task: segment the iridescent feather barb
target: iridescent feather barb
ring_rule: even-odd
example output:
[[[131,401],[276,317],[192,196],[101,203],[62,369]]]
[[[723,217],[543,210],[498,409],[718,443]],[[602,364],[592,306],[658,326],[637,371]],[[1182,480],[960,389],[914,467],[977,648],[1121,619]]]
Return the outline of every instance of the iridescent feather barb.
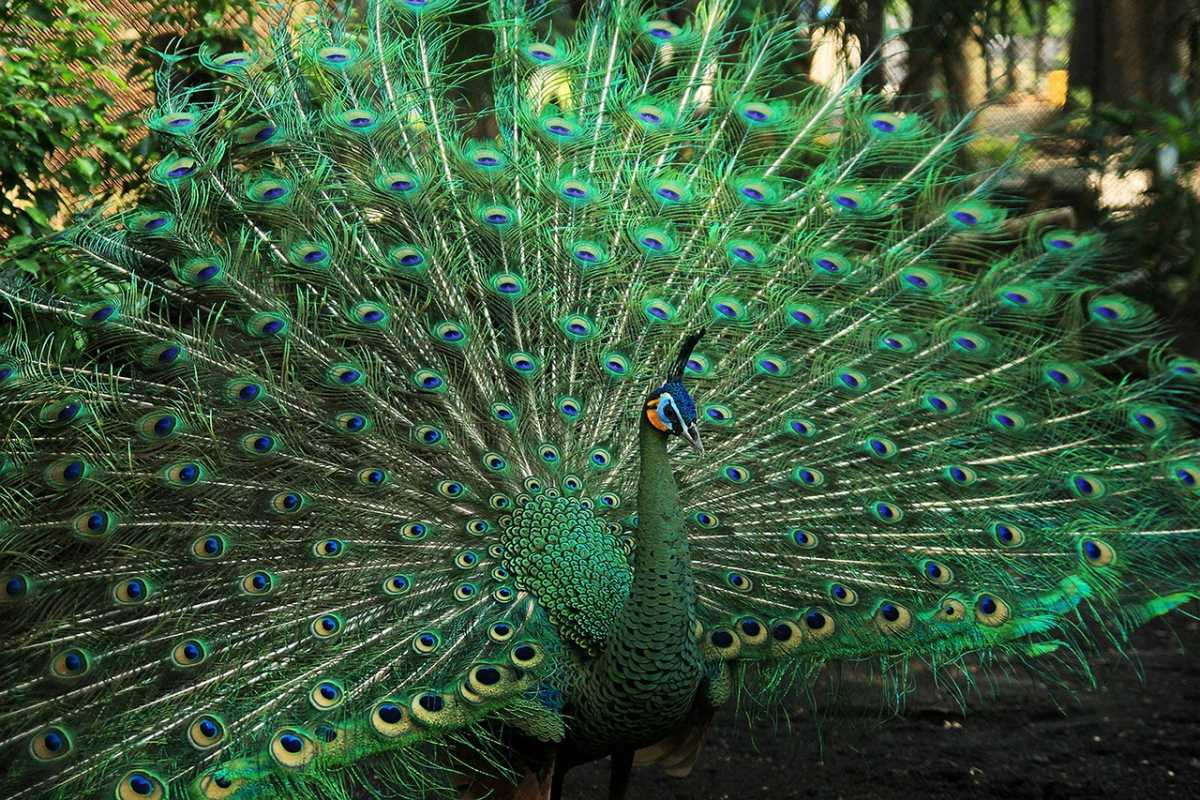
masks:
[[[168,60],[150,125],[167,149],[136,208],[110,211],[65,232],[62,245],[97,275],[81,296],[53,296],[9,282],[0,286],[11,322],[0,346],[0,533],[7,626],[0,661],[0,798],[347,798],[357,787],[406,797],[557,780],[572,764],[612,752],[626,769],[635,749],[685,772],[713,707],[742,692],[766,710],[837,662],[875,660],[889,681],[920,658],[952,689],[964,658],[1079,667],[1096,629],[1117,638],[1196,592],[1200,455],[1193,428],[1200,363],[1171,353],[1150,310],[1112,288],[1117,275],[1097,236],[1010,222],[988,195],[994,180],[955,172],[965,125],[944,131],[859,94],[857,74],[840,90],[795,87],[793,25],[749,5],[705,1],[684,21],[631,2],[596,3],[569,32],[507,1],[465,9],[447,0],[373,1],[355,24],[314,17],[255,48]],[[488,98],[467,104],[458,87],[478,85],[486,66]],[[487,34],[492,51],[462,55],[466,38]],[[213,79],[200,88],[177,77],[200,68]]]

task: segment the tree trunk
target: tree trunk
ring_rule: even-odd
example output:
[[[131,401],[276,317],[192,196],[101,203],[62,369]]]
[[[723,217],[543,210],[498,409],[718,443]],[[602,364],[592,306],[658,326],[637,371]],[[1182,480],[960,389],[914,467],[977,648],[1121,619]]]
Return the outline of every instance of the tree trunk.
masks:
[[[864,62],[874,54],[878,56],[874,51],[883,44],[885,33],[885,0],[849,0],[844,6],[844,16],[847,27],[847,33],[857,38],[860,48],[861,56]],[[862,79],[863,90],[870,93],[881,93],[886,83],[886,76],[881,62]]]
[[[970,31],[970,19],[959,10],[946,4],[943,0],[909,0],[913,21],[904,36],[908,51],[907,71],[900,90],[900,106],[907,108],[918,108],[928,106],[933,96],[936,78],[940,76],[945,85],[944,109],[955,115],[963,115],[968,109],[969,71],[965,60],[964,46]]]
[[[1168,105],[1170,97],[1169,86],[1171,75],[1179,72],[1184,38],[1198,13],[1195,3],[1176,0],[1074,0],[1075,22],[1071,43],[1069,80],[1071,90],[1090,89],[1093,102],[1127,105],[1139,101],[1159,106]]]
[[[1006,3],[1001,10],[1001,28],[1004,41],[1005,87],[1005,93],[1011,96],[1017,89],[1017,59],[1016,38],[1012,21],[1012,13],[1020,13],[1013,9]]]
[[[1034,64],[1034,91],[1041,91],[1041,84],[1046,68],[1044,52],[1046,36],[1048,31],[1049,8],[1051,0],[1039,0],[1036,21]]]

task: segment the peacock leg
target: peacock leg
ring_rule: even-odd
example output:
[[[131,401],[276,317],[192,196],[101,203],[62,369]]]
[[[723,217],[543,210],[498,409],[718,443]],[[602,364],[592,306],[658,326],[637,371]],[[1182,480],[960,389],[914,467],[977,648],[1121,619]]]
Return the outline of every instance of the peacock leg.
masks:
[[[623,800],[627,791],[633,763],[634,750],[630,749],[613,752],[611,759],[609,794],[609,800]]]

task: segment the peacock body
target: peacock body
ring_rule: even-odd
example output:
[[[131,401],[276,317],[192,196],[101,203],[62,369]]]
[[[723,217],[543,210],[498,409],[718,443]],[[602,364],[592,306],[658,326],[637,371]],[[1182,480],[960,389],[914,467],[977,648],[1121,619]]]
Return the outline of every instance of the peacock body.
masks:
[[[65,232],[60,243],[96,274],[78,298],[5,283],[9,322],[0,353],[0,512],[6,625],[0,662],[0,797],[333,798],[480,793],[503,784],[542,792],[572,764],[611,753],[626,771],[635,749],[685,771],[711,710],[736,693],[769,702],[810,686],[829,663],[872,661],[889,676],[917,657],[947,675],[969,657],[1077,667],[1098,630],[1117,637],[1192,598],[1197,582],[1200,450],[1189,429],[1200,363],[1171,354],[1150,311],[1113,288],[1118,275],[1096,236],[1011,222],[988,198],[996,179],[955,169],[965,125],[942,132],[916,115],[890,113],[856,88],[794,90],[795,28],[750,4],[704,1],[686,21],[622,0],[596,3],[570,32],[508,0],[462,8],[448,0],[370,1],[361,25],[310,17],[256,50],[197,55],[211,82],[181,81],[181,59],[167,58],[150,127],[169,145],[137,207],[95,215]],[[461,36],[494,37],[488,57],[462,53]],[[489,75],[482,112],[461,99]]]

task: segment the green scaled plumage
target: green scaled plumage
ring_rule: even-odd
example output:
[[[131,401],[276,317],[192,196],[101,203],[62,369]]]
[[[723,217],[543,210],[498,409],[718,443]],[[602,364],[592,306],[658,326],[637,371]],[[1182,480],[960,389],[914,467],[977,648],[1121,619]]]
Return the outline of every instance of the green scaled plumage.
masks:
[[[968,656],[1079,664],[1096,629],[1117,637],[1194,596],[1200,528],[1200,450],[1191,428],[1200,363],[1170,354],[1150,311],[1120,293],[1097,237],[1012,223],[988,197],[994,178],[955,173],[966,122],[945,132],[858,94],[856,76],[835,92],[793,86],[793,23],[720,0],[701,3],[687,22],[670,22],[635,2],[597,2],[569,33],[507,1],[462,9],[449,0],[370,2],[361,27],[312,19],[254,51],[198,54],[212,85],[180,83],[178,58],[159,76],[161,105],[148,122],[168,151],[136,208],[104,213],[63,233],[62,246],[97,273],[84,297],[52,296],[13,282],[2,285],[10,322],[0,348],[0,535],[7,625],[0,654],[0,797],[347,798],[357,785],[389,796],[424,797],[486,779],[517,782],[556,753],[559,772],[583,759],[688,738],[717,703],[752,689],[766,708],[838,661],[871,659],[894,671],[916,657],[946,676]],[[464,35],[494,37],[487,111],[467,112],[457,86],[477,84],[483,59],[459,56]],[[704,448],[668,450],[669,433],[699,442]],[[659,747],[676,770],[689,753]]]

